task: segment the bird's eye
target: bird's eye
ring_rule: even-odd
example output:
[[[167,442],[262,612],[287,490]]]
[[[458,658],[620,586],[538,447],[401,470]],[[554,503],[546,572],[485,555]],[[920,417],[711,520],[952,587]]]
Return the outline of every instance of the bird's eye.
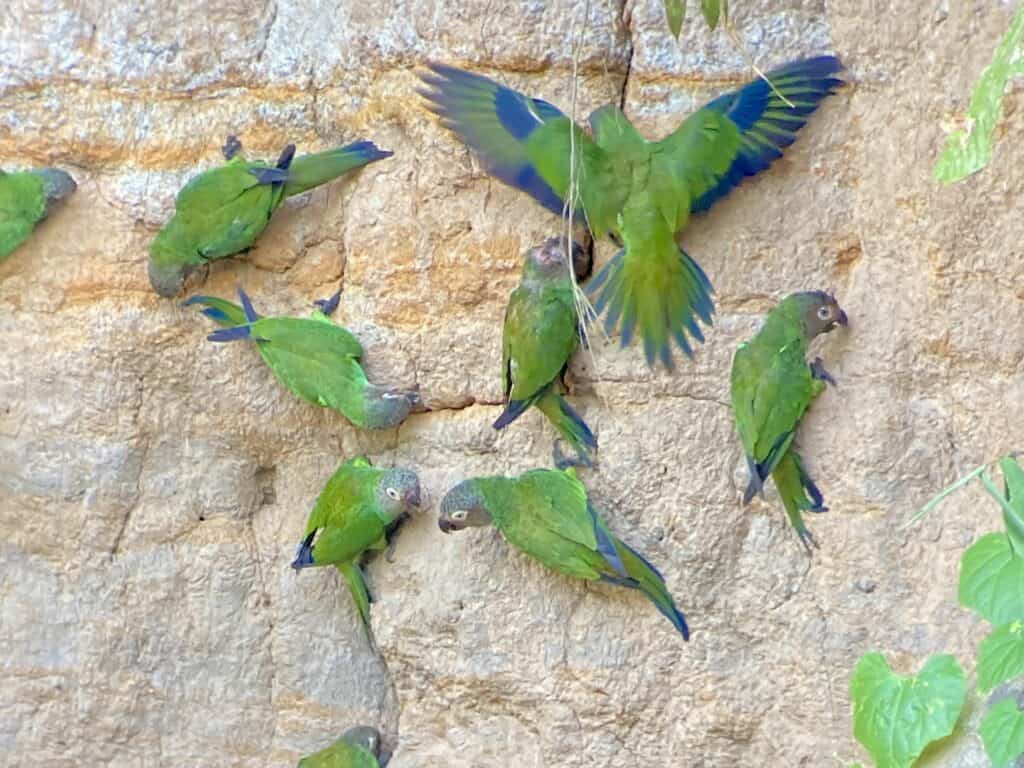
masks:
[[[452,513],[451,518],[457,521],[464,521],[467,516],[467,510],[457,510]]]
[[[399,492],[395,488],[389,487],[386,490],[386,495],[390,498],[394,500],[398,500],[400,496]]]
[[[831,309],[827,306],[823,306],[819,308],[817,313],[818,317],[822,320],[826,320],[830,319],[831,315]]]

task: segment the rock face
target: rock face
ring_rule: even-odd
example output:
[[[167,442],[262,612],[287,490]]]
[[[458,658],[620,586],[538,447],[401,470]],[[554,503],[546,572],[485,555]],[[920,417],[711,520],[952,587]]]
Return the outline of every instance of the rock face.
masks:
[[[844,58],[851,85],[825,103],[785,158],[695,222],[682,239],[716,284],[717,324],[697,356],[670,375],[645,369],[640,351],[599,342],[573,366],[577,404],[601,440],[600,467],[582,474],[615,529],[659,565],[694,631],[686,645],[638,594],[563,580],[508,549],[493,530],[441,537],[429,512],[401,535],[394,563],[370,566],[378,655],[364,640],[350,599],[333,572],[292,573],[287,567],[313,499],[340,461],[355,454],[418,468],[433,501],[460,478],[547,465],[552,433],[536,413],[498,435],[500,320],[524,250],[560,226],[524,196],[491,181],[415,97],[417,67],[431,58],[488,73],[570,108],[573,40],[579,40],[577,112],[620,99],[644,132],[659,137],[704,99],[751,76],[742,52],[691,14],[678,45],[666,34],[659,0],[632,3],[629,26],[618,3],[457,0],[125,3],[10,0],[0,22],[0,166],[62,165],[77,177],[79,192],[0,268],[0,753],[7,765],[94,766],[289,765],[362,721],[382,728],[396,767],[824,766],[854,758],[846,683],[859,654],[879,648],[904,670],[938,649],[969,660],[982,628],[956,604],[957,560],[966,544],[999,524],[996,508],[967,490],[914,529],[899,524],[958,473],[1019,445],[1024,428],[1024,240],[1021,88],[1010,94],[994,165],[964,184],[939,189],[929,167],[1011,15],[1013,3],[911,3],[895,11],[861,0],[736,3],[738,34],[762,67],[829,50]],[[226,297],[241,283],[265,312],[299,313],[344,282],[339,319],[364,339],[371,376],[382,382],[419,385],[427,408],[394,432],[366,434],[278,387],[252,348],[206,344],[207,321],[148,290],[145,251],[184,179],[215,162],[226,133],[238,133],[251,155],[273,157],[287,140],[309,150],[367,137],[397,155],[284,207],[249,257],[213,265],[203,291]],[[841,384],[818,400],[799,438],[832,511],[809,521],[822,547],[809,561],[788,529],[776,498],[739,508],[744,468],[727,406],[730,355],[781,294],[812,287],[833,287],[852,320],[817,349]],[[934,764],[983,765],[971,740]]]

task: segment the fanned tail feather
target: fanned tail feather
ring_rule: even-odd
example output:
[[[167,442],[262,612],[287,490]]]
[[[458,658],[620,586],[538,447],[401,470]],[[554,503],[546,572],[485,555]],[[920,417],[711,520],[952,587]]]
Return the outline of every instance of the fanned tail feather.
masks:
[[[604,325],[610,335],[619,324],[621,348],[629,345],[638,325],[648,366],[653,366],[656,356],[669,371],[674,367],[670,344],[672,339],[687,357],[694,355],[691,341],[702,344],[704,337],[697,320],[711,327],[714,307],[711,297],[713,291],[710,281],[697,263],[672,242],[670,246],[644,254],[643,258],[627,256],[626,249],[621,250],[594,276],[587,290],[596,297],[594,307],[599,314],[606,310]]]
[[[720,180],[692,203],[691,211],[705,211],[716,201],[729,193],[744,177],[754,175],[768,168],[772,161],[782,156],[782,149],[793,143],[797,132],[806,122],[808,116],[816,110],[822,100],[844,83],[834,75],[841,69],[841,62],[834,56],[820,56],[790,63],[765,75],[772,85],[759,78],[738,89],[716,98],[704,107],[725,115],[740,129],[741,143],[737,154],[728,170]],[[780,92],[792,106],[780,98]]]

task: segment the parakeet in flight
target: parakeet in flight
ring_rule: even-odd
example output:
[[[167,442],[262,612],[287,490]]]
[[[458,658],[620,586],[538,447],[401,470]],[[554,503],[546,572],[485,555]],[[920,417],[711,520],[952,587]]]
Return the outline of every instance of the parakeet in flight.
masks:
[[[365,457],[356,457],[342,464],[322,490],[310,514],[292,566],[297,571],[310,567],[334,565],[346,581],[365,627],[369,633],[369,605],[371,601],[360,566],[361,556],[369,550],[384,550],[388,545],[388,537],[412,511],[419,508],[421,501],[420,485],[416,473],[407,469],[380,469],[373,467]]]
[[[193,177],[178,193],[175,204],[175,213],[150,244],[148,270],[151,286],[160,296],[173,297],[178,293],[189,273],[207,262],[236,254],[251,248],[268,223],[271,215],[285,199],[331,181],[348,172],[372,162],[389,157],[394,153],[381,150],[368,140],[325,151],[296,157],[294,145],[285,146],[275,166],[259,161],[246,161],[239,155],[239,142],[230,138],[223,150],[229,162]]]
[[[0,263],[29,237],[38,223],[52,212],[58,204],[73,193],[78,186],[68,173],[53,167],[23,172],[0,172]]]
[[[748,463],[750,479],[742,501],[745,505],[758,493],[763,494],[763,482],[772,475],[790,521],[809,553],[814,540],[803,521],[802,511],[826,512],[821,493],[806,471],[792,441],[805,411],[825,387],[825,382],[834,383],[819,359],[809,364],[806,359],[808,345],[813,338],[848,322],[846,314],[830,294],[820,291],[794,293],[781,301],[768,314],[763,325],[753,339],[739,346],[732,361],[731,390],[734,419]]]
[[[347,730],[339,740],[324,749],[319,751],[300,760],[296,768],[384,768],[386,762],[380,760],[381,739],[380,734],[376,729],[366,726],[360,726]]]
[[[474,151],[489,174],[525,192],[550,211],[562,216],[571,177],[578,180],[578,209],[595,238],[610,233],[621,248],[587,285],[610,334],[618,323],[623,347],[627,346],[638,328],[649,366],[658,358],[669,369],[673,363],[670,345],[673,338],[684,354],[692,355],[691,341],[704,341],[698,320],[710,326],[713,309],[710,283],[699,265],[677,246],[676,235],[685,228],[692,213],[703,212],[746,177],[765,170],[786,148],[820,102],[843,82],[835,76],[841,67],[835,56],[821,56],[788,64],[767,74],[772,86],[760,78],[713,100],[687,118],[667,137],[654,143],[642,137],[616,105],[603,106],[589,116],[591,136],[550,103],[524,95],[484,77],[440,64],[429,64],[433,73],[422,77],[429,89],[421,91],[432,111]],[[572,173],[570,157],[574,149],[577,165]]]
[[[554,463],[562,468],[572,463],[592,465],[591,453],[597,449],[596,439],[582,419],[557,390],[558,382],[579,342],[579,329],[574,300],[574,284],[567,259],[574,250],[582,250],[574,242],[570,251],[564,238],[553,237],[527,253],[520,284],[511,294],[504,319],[502,373],[506,408],[493,425],[499,431],[514,421],[532,405],[542,411],[564,440],[576,451],[576,462],[562,457],[556,442]]]
[[[207,339],[217,342],[252,340],[272,372],[285,387],[307,402],[338,411],[355,426],[367,429],[383,429],[395,427],[404,420],[419,399],[415,390],[382,387],[368,382],[359,361],[363,353],[361,345],[349,331],[333,323],[328,316],[337,306],[341,291],[329,299],[316,302],[318,307],[309,318],[278,317],[264,318],[256,313],[247,295],[239,288],[240,305],[210,296],[193,296],[182,305],[203,305],[202,313],[224,327],[210,334]]]
[[[585,489],[572,468],[564,470],[533,469],[515,478],[497,476],[468,479],[453,487],[441,502],[439,526],[444,533],[462,530],[468,527],[495,526],[509,543],[549,568],[572,577],[609,583],[640,590],[672,624],[686,641],[690,636],[685,619],[668,592],[662,575],[641,555],[614,535],[589,502]]]

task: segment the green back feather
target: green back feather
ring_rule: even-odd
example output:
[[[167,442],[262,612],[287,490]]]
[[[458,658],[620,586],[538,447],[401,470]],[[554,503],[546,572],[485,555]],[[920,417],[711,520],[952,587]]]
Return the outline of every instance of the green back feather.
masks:
[[[39,177],[30,173],[0,173],[0,262],[4,259],[29,237],[37,223],[44,216],[46,203],[43,183]]]

